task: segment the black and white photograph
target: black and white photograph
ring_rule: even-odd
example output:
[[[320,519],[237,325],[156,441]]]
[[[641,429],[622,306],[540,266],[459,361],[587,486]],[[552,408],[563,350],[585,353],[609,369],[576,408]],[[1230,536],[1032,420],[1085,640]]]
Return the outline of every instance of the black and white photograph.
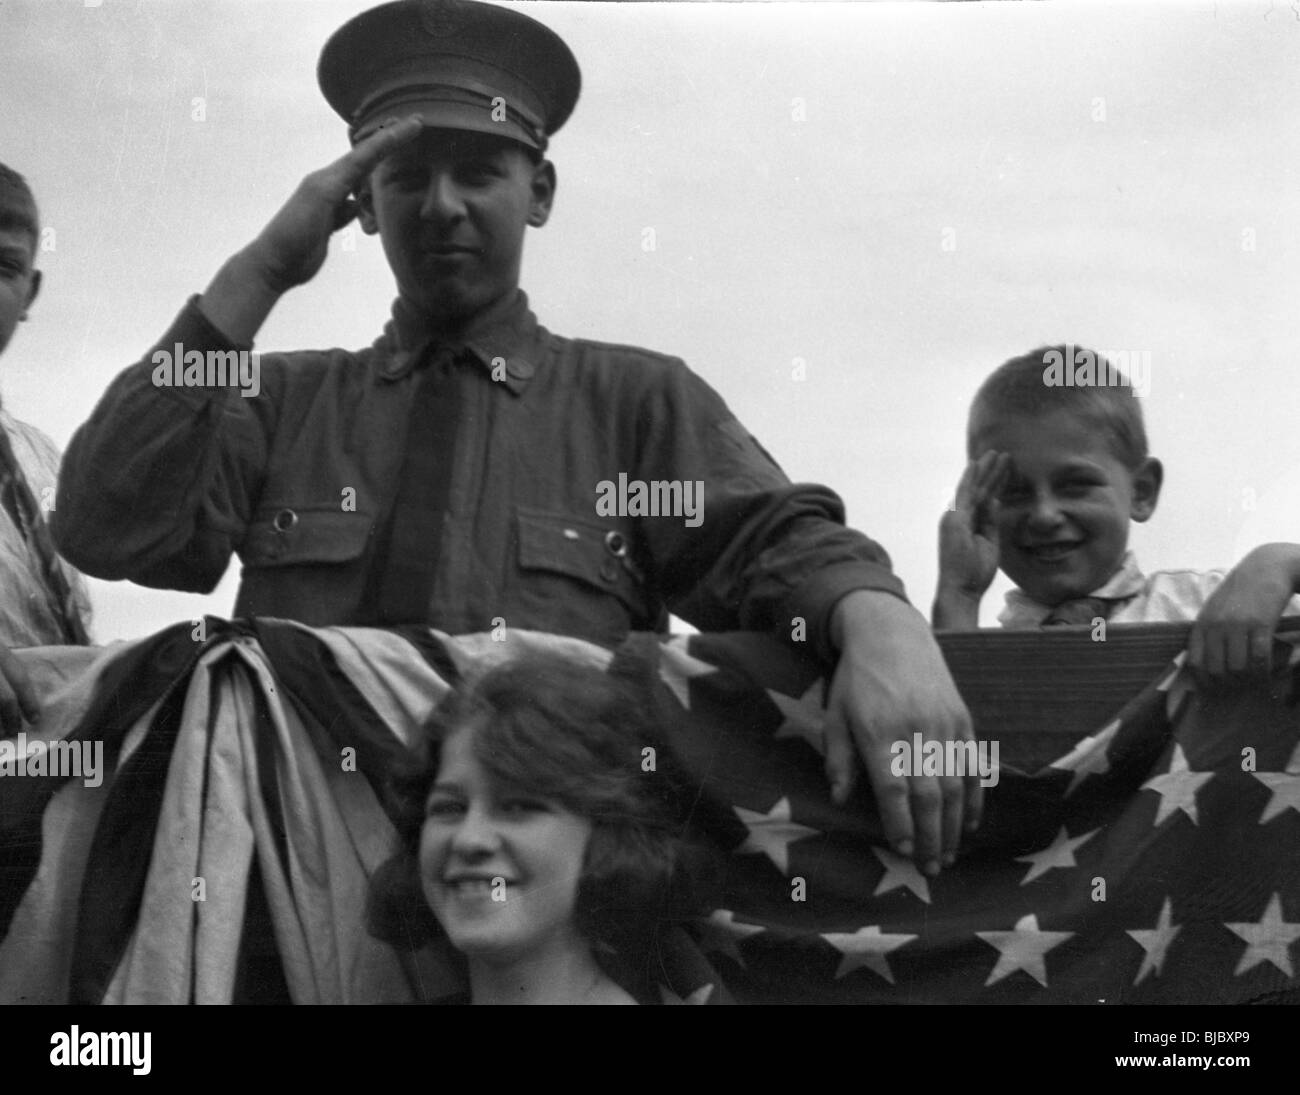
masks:
[[[1300,9],[1279,0],[647,3],[451,0],[4,0],[0,23],[0,1002],[8,1004],[903,1004],[988,1006],[1300,1003],[1300,324]],[[1109,1071],[1250,1069],[1252,1014],[1195,1021],[1138,1010],[1093,1054]],[[149,1043],[114,1016],[75,1028],[55,1008],[41,1062],[148,1073]]]

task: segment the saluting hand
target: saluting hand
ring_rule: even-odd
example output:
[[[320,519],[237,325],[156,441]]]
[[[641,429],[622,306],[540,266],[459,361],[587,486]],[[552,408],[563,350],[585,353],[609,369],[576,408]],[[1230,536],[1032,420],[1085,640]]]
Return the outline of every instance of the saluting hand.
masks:
[[[1010,459],[1008,454],[990,450],[968,464],[959,482],[953,506],[941,518],[939,530],[939,576],[933,618],[934,627],[941,629],[978,627],[979,602],[996,575],[1000,555],[996,525],[998,498],[1009,473]]]
[[[280,293],[311,280],[324,264],[330,235],[354,219],[359,208],[353,194],[382,160],[422,131],[422,121],[415,115],[399,120],[393,119],[333,163],[306,176],[285,205],[266,226],[248,249],[249,257],[259,263],[266,285]]]
[[[235,345],[250,343],[281,294],[312,279],[324,264],[330,235],[356,217],[359,205],[352,195],[384,158],[419,135],[423,124],[416,115],[389,122],[330,165],[305,177],[288,201],[250,245],[228,260],[202,295],[199,306],[210,322]]]

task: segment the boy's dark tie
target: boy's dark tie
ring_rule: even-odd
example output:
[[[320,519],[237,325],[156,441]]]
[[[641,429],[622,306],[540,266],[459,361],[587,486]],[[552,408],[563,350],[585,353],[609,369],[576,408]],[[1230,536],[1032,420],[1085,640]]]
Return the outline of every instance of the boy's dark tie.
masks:
[[[1132,599],[1131,597],[1112,598],[1098,597],[1083,597],[1065,601],[1054,607],[1041,623],[1041,627],[1060,626],[1090,626],[1097,617],[1106,620],[1123,604]]]
[[[63,642],[69,645],[86,645],[89,640],[76,605],[70,584],[59,562],[48,528],[14,453],[7,430],[0,426],[0,501],[20,532],[39,570],[50,611],[60,628]]]

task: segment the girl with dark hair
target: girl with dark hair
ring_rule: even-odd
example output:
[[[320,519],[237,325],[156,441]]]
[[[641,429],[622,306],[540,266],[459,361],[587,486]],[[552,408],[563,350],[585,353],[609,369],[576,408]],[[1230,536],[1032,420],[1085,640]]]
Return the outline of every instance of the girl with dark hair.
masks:
[[[409,948],[443,935],[465,959],[472,1003],[632,1003],[648,999],[660,921],[681,919],[681,844],[675,819],[677,795],[661,766],[651,698],[610,674],[554,656],[529,654],[497,667],[449,696],[430,719],[426,745],[414,769],[397,780],[398,799],[404,804],[402,852],[373,879],[369,920],[372,934]]]

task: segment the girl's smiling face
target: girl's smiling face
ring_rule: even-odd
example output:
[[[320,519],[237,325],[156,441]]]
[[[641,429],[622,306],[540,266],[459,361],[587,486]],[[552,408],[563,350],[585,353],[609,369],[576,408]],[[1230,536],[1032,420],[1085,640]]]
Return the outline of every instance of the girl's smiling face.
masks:
[[[472,724],[455,730],[443,743],[437,779],[428,798],[419,851],[422,891],[453,945],[469,957],[491,962],[513,961],[534,951],[582,944],[575,925],[574,908],[593,823],[544,798],[495,788],[472,751],[476,731]]]
[[[1098,590],[1121,566],[1127,546],[1130,521],[1145,521],[1154,513],[1161,482],[1160,462],[1147,457],[1136,469],[1130,469],[1112,452],[1105,434],[1076,416],[1056,411],[1039,416],[1001,420],[985,425],[978,433],[978,452],[991,449],[1011,455],[1010,473],[998,503],[997,518],[1001,569],[1027,594],[1043,605],[1054,605]]]

